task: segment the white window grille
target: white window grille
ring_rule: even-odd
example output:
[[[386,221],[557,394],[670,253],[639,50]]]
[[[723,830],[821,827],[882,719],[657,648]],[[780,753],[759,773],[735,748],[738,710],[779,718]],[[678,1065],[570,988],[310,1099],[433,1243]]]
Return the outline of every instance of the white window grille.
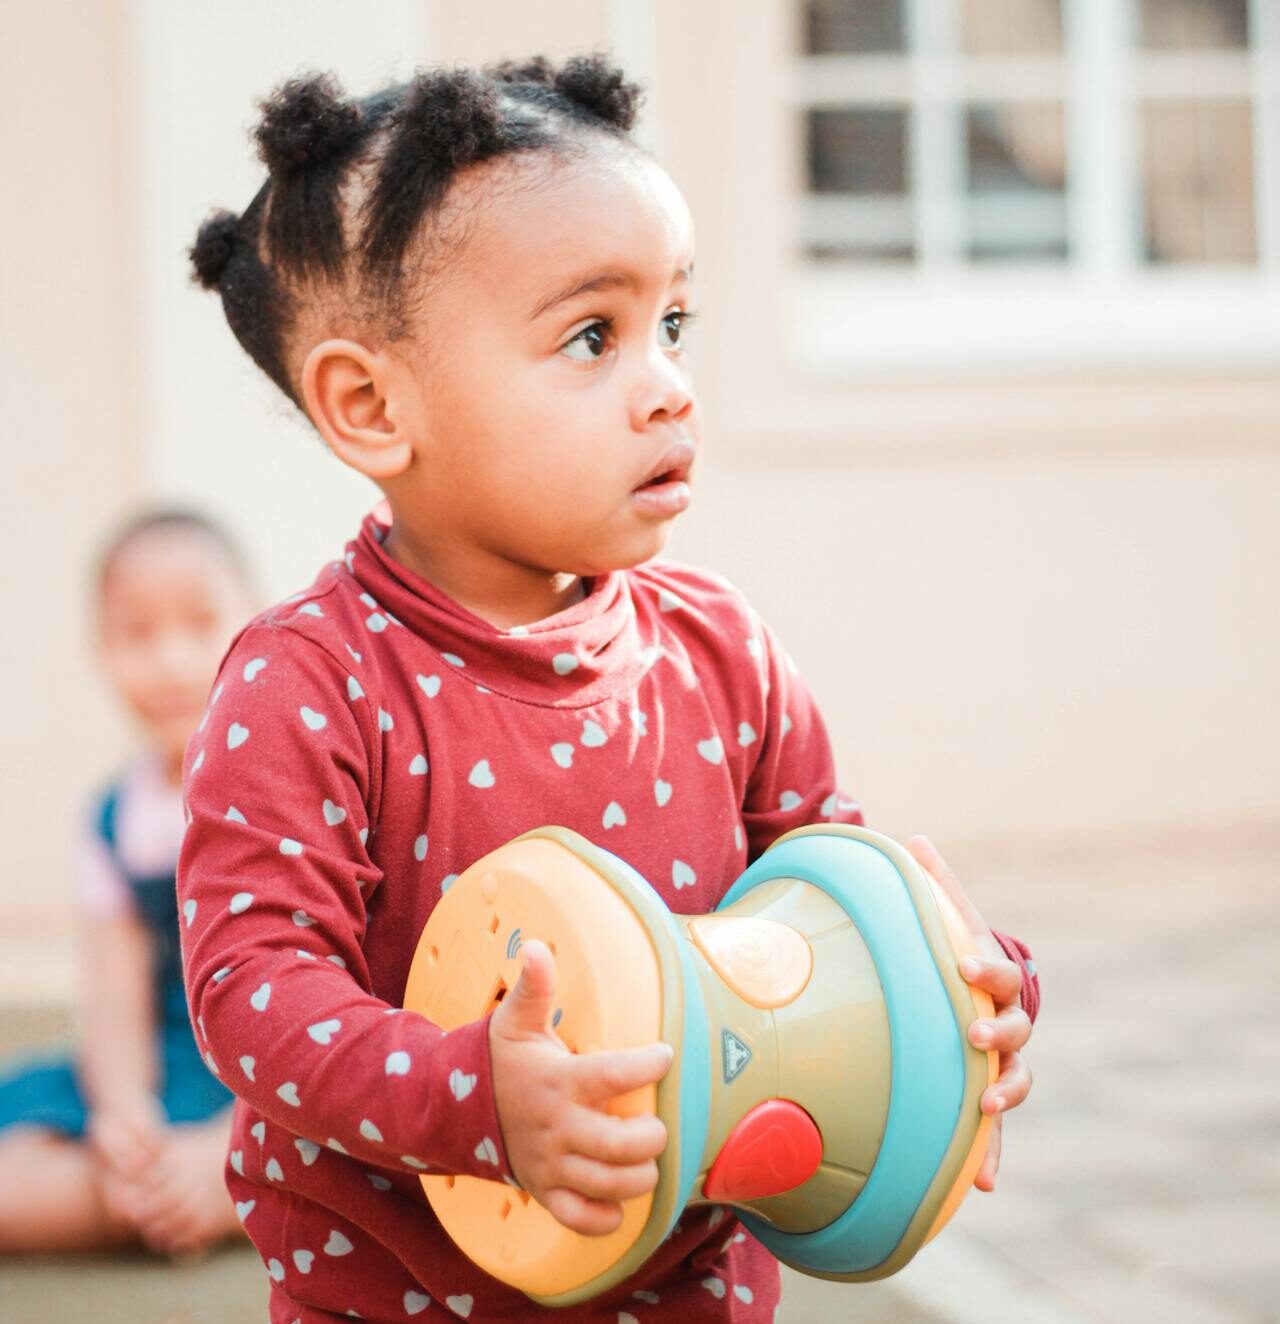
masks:
[[[1280,363],[1280,0],[810,0],[800,5],[800,51],[793,61],[792,103],[802,192],[787,332],[796,363],[817,370],[1168,364],[1249,365]]]

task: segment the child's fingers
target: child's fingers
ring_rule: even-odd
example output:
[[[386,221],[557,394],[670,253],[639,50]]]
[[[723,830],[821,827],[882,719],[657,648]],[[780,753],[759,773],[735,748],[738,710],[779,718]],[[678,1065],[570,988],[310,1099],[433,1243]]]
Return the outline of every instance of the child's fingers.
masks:
[[[1003,1007],[1020,1003],[1022,987],[1022,974],[1017,964],[1006,958],[985,959],[974,956],[966,956],[959,962],[959,970],[966,982],[989,993],[997,1005]]]
[[[662,1121],[650,1113],[628,1118],[621,1118],[587,1108],[580,1108],[575,1110],[566,1127],[565,1144],[568,1151],[605,1164],[630,1165],[654,1159],[664,1151],[667,1140],[667,1131]]]
[[[999,1166],[1002,1147],[1002,1118],[997,1116],[991,1130],[987,1150],[974,1183],[976,1188],[985,1192],[992,1192],[995,1188],[996,1177]]]
[[[995,1017],[975,1020],[970,1026],[968,1034],[971,1043],[977,1048],[1005,1053],[1017,1051],[1026,1045],[1031,1035],[1031,1021],[1020,1007],[1007,1006]]]
[[[522,947],[523,962],[516,982],[493,1015],[494,1032],[513,1039],[540,1038],[546,1035],[549,1021],[554,1010],[553,1004],[555,989],[555,962],[549,948],[539,940],[529,939]]]
[[[1023,1103],[1030,1092],[1032,1081],[1031,1071],[1019,1053],[1013,1052],[1002,1057],[1002,1069],[998,1080],[983,1092],[980,1103],[982,1111],[989,1114],[1004,1112]]]
[[[602,1236],[615,1231],[622,1221],[623,1211],[619,1203],[591,1200],[567,1188],[553,1188],[543,1194],[539,1202],[561,1223],[572,1230],[588,1236]]]
[[[606,1050],[580,1055],[572,1061],[573,1082],[577,1095],[583,1102],[602,1104],[615,1097],[656,1082],[666,1074],[675,1054],[669,1045],[659,1042],[638,1048],[619,1050]]]
[[[615,1202],[630,1199],[653,1190],[658,1181],[658,1168],[653,1160],[627,1165],[617,1165],[595,1161],[580,1154],[567,1154],[556,1164],[556,1187],[563,1187],[589,1199],[605,1202]]]
[[[925,835],[916,835],[906,843],[909,851],[935,880],[956,906],[970,931],[975,934],[985,934],[989,932],[989,928],[968,897],[954,872],[948,866],[930,840]]]

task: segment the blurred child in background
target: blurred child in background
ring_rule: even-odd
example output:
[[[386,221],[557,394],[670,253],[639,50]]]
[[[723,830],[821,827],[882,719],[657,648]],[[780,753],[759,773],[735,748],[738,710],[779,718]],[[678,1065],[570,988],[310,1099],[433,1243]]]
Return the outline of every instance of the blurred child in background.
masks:
[[[138,1244],[163,1253],[190,1254],[239,1229],[223,1176],[233,1096],[210,1071],[195,1044],[182,982],[174,873],[185,825],[181,786],[183,750],[199,722],[218,663],[232,635],[254,609],[246,566],[228,536],[201,515],[162,510],[133,519],[105,547],[95,586],[100,659],[109,684],[141,728],[143,749],[96,799],[82,827],[75,860],[80,906],[85,919],[78,1047],[0,1065],[0,1252],[68,1251]]]

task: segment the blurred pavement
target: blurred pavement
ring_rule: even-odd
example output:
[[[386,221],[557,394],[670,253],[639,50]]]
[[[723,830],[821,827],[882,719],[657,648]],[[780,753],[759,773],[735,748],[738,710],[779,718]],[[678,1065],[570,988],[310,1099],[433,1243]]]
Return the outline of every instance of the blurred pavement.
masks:
[[[786,1274],[780,1324],[992,1324],[1276,1324],[1280,1319],[1280,1259],[1275,1250],[1280,1208],[1280,1045],[1275,1016],[1280,980],[1280,833],[1259,831],[1230,839],[1090,842],[1038,856],[988,848],[946,853],[987,917],[1031,943],[1043,973],[1044,1008],[1029,1057],[1037,1079],[1030,1101],[1006,1123],[1004,1165],[996,1195],[972,1194],[944,1234],[898,1276],[882,1284],[845,1286]],[[16,1262],[0,1265],[0,1324],[247,1324],[263,1320],[263,1272],[252,1251],[231,1248],[195,1264],[163,1267],[140,1256]],[[66,1023],[58,1011],[9,1005],[0,1014],[0,1049],[37,1038]]]

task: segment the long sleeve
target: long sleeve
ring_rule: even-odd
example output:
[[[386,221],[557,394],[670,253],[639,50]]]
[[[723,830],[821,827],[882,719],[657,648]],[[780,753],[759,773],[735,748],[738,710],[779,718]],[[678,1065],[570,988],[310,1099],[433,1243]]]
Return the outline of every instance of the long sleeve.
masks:
[[[1026,944],[1015,938],[993,929],[993,935],[1010,960],[1019,966],[1022,976],[1022,989],[1021,998],[1022,1006],[1031,1021],[1035,1023],[1040,1007],[1040,985],[1038,972],[1032,954]]]
[[[770,627],[759,620],[749,653],[755,658],[763,691],[765,719],[759,755],[748,782],[742,812],[747,834],[748,860],[754,860],[779,836],[800,826],[822,822],[861,824],[864,820],[859,803],[839,790],[829,735],[812,695]]]
[[[224,662],[201,729],[188,747],[185,783],[189,820],[180,860],[178,889],[188,998],[211,1069],[258,1113],[301,1137],[387,1168],[476,1174],[490,1178],[509,1175],[493,1095],[486,1018],[448,1032],[373,995],[362,945],[369,906],[383,878],[369,848],[381,796],[379,720],[360,677],[356,653],[345,663],[323,645],[291,629],[255,626],[239,637]]]

